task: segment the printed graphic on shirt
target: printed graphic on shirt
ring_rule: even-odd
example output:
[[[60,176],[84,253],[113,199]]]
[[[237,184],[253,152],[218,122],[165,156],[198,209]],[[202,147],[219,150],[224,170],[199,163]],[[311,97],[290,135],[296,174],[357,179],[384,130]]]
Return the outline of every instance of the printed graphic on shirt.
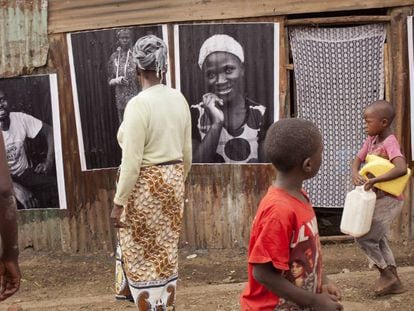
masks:
[[[6,151],[7,159],[9,167],[15,167],[19,164],[15,164],[24,157],[25,159],[25,155],[23,151],[22,153],[23,147],[23,141],[17,141],[6,145]]]
[[[21,146],[17,147],[16,144],[18,143],[13,143],[6,146],[6,154],[8,163],[13,162],[19,157]],[[21,143],[18,145],[22,145]]]
[[[290,270],[285,273],[286,279],[297,286],[305,290],[310,291],[315,293],[320,292],[322,283],[321,280],[321,257],[319,237],[316,216],[312,220],[302,226],[297,233],[294,234],[290,247],[290,255],[289,264]],[[294,303],[280,298],[279,304],[277,305],[275,310],[280,311],[307,311],[311,309],[307,308],[300,308]]]

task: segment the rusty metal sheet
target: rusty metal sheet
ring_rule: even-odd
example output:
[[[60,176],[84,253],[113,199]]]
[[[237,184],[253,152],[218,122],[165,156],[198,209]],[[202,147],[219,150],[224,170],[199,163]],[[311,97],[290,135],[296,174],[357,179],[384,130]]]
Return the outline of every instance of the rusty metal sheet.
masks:
[[[8,77],[31,73],[34,68],[43,66],[46,64],[49,45],[48,46],[47,27],[47,20],[48,0],[33,0],[29,1],[21,0],[0,0],[0,78]]]
[[[276,173],[271,164],[242,165],[231,165],[217,164],[215,165],[193,165],[186,183],[186,202],[180,242],[182,246],[190,246],[197,249],[204,248],[233,248],[248,247],[251,223],[255,215],[259,202],[268,189]]]

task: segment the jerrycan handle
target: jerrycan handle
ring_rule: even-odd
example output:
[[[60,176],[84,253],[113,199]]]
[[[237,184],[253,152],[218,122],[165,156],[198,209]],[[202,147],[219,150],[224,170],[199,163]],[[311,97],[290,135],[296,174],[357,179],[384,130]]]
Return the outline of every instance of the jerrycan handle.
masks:
[[[360,186],[356,186],[356,188],[357,190],[362,192],[369,193],[373,191],[372,189],[366,190],[365,190],[364,186],[366,185],[362,185]]]

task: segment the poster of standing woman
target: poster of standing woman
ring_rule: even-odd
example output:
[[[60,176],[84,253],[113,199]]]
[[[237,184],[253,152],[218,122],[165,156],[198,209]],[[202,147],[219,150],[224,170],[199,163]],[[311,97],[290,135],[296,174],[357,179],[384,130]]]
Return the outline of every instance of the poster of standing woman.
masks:
[[[205,24],[175,25],[174,32],[176,79],[177,88],[185,95],[190,105],[192,117],[193,163],[230,163],[234,164],[255,163],[267,163],[263,151],[263,142],[267,128],[278,119],[279,105],[279,70],[279,25],[274,23],[239,23],[235,24]]]
[[[153,34],[161,38],[166,38],[166,26],[158,25],[154,26],[138,26],[79,32],[67,34],[72,85],[81,167],[83,171],[94,169],[112,168],[119,166],[121,158],[121,152],[116,139],[117,130],[123,119],[123,115],[127,102],[142,90],[137,78],[137,73],[132,53],[132,48],[137,39],[149,34]],[[167,85],[170,80],[167,74]]]
[[[66,208],[66,202],[60,129],[59,109],[56,74],[18,77],[6,79],[0,79],[0,125],[6,148],[6,155],[10,173],[12,178],[15,195],[19,209],[50,208]]]

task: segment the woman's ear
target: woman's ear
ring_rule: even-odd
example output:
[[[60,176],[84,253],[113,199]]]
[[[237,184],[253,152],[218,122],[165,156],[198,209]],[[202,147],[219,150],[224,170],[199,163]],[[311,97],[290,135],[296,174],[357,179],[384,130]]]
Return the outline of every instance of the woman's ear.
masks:
[[[311,159],[309,157],[305,159],[302,164],[302,170],[306,173],[311,173],[312,171]]]

